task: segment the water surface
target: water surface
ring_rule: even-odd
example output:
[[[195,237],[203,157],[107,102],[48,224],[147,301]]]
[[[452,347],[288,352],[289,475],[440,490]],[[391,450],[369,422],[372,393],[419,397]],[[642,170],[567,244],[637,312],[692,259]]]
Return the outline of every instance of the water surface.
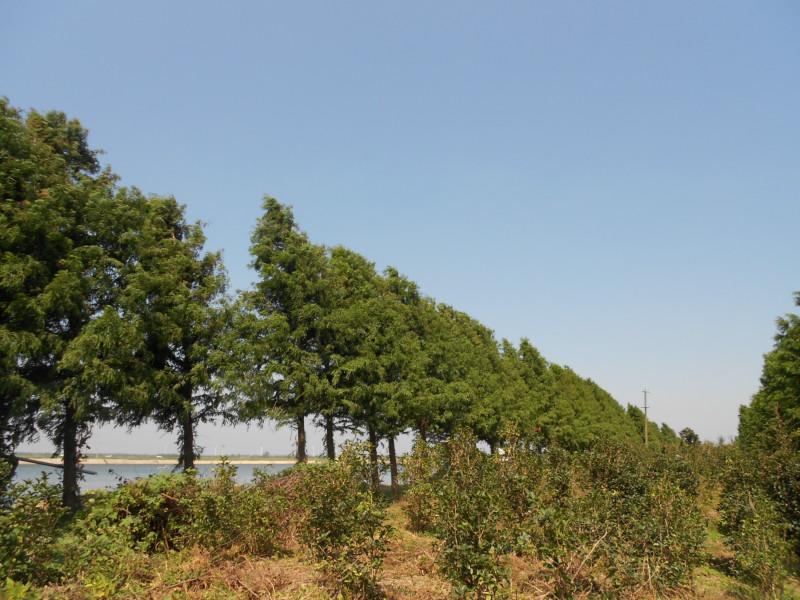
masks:
[[[87,469],[97,474],[86,474],[84,479],[80,483],[81,490],[110,489],[125,481],[136,479],[159,473],[166,473],[174,471],[174,466],[170,465],[142,464],[117,464],[113,465],[86,465]],[[47,467],[31,464],[19,463],[14,480],[18,482],[34,479],[47,472],[49,481],[53,483],[60,482],[62,469],[54,467]],[[237,470],[236,479],[237,483],[248,483],[252,481],[254,470],[261,471],[272,474],[282,471],[292,465],[280,464],[240,464],[235,466]],[[198,474],[203,477],[213,476],[213,472],[216,465],[202,464],[197,466]]]

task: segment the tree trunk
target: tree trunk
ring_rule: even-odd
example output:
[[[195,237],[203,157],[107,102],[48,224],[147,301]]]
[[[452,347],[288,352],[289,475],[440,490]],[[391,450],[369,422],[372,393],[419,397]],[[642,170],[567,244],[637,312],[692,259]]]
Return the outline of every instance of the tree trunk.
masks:
[[[375,491],[379,490],[380,481],[380,477],[378,463],[377,446],[378,448],[378,437],[374,427],[370,424],[368,427],[368,431],[370,451],[371,480],[372,486]]]
[[[62,501],[65,506],[72,510],[76,510],[80,505],[80,501],[78,481],[79,454],[78,443],[78,426],[75,408],[71,401],[66,401],[64,405],[65,410],[62,445],[63,455],[63,472]]]
[[[195,468],[194,422],[192,418],[191,411],[184,411],[181,417],[181,434],[180,461],[180,465],[184,471]]]
[[[388,444],[390,464],[391,491],[393,497],[397,497],[399,492],[398,479],[397,458],[395,448],[395,439],[393,435],[388,437]]]
[[[332,461],[336,459],[334,435],[334,420],[332,415],[325,415],[325,442],[327,458]]]
[[[420,437],[422,441],[427,443],[427,424],[423,421],[419,423],[418,427],[419,437]]]
[[[296,454],[297,463],[303,463],[307,462],[306,443],[305,420],[305,415],[296,418],[297,438],[297,456]]]
[[[0,437],[0,462],[7,464],[10,470],[0,475],[0,495],[4,494],[6,489],[13,479],[18,465],[18,461],[14,455],[15,448],[13,439],[14,435],[11,433],[6,440],[2,434]],[[5,397],[0,404],[0,428],[5,432],[12,432],[11,417],[11,402],[10,397],[6,402]]]

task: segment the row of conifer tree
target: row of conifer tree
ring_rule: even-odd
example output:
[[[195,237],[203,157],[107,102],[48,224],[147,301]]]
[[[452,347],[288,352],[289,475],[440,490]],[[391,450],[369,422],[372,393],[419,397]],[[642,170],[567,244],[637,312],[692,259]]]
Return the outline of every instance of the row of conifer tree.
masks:
[[[491,330],[464,313],[422,295],[416,284],[391,267],[379,273],[372,262],[348,248],[314,245],[296,223],[291,208],[267,197],[251,238],[252,264],[258,278],[252,289],[230,294],[220,252],[206,252],[202,225],[187,221],[185,208],[172,197],[146,195],[133,187],[121,187],[114,172],[101,166],[81,123],[59,112],[22,112],[0,99],[0,458],[13,461],[16,447],[44,433],[64,457],[63,500],[70,507],[78,504],[81,453],[87,448],[93,426],[104,422],[130,428],[148,421],[177,434],[180,466],[191,469],[198,454],[196,427],[202,422],[257,423],[273,418],[296,428],[296,459],[306,459],[306,426],[310,419],[324,430],[327,457],[335,458],[334,432],[353,430],[368,436],[376,465],[378,444],[387,443],[392,475],[396,478],[395,438],[408,431],[427,439],[443,439],[459,428],[469,429],[493,451],[502,445],[509,424],[532,445],[582,448],[602,437],[642,439],[645,425],[653,445],[679,440],[672,428],[647,423],[638,407],[623,408],[598,385],[544,359],[529,341],[496,340]]]

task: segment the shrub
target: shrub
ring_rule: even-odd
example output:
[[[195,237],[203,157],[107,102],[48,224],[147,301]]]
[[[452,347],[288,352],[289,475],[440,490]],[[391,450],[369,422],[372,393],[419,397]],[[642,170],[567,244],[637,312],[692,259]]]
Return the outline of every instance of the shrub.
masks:
[[[691,496],[667,474],[658,479],[650,481],[646,492],[640,496],[631,498],[617,507],[617,514],[610,515],[610,520],[616,524],[616,532],[609,542],[611,571],[617,589],[634,589],[642,587],[657,591],[674,589],[684,584],[691,576],[692,571],[700,562],[705,529],[695,497]]]
[[[514,532],[514,550],[520,554],[533,556],[544,564],[543,576],[555,598],[568,598],[586,594],[595,596],[634,593],[643,588],[653,591],[663,591],[683,585],[699,562],[704,528],[696,497],[697,479],[685,461],[617,444],[600,444],[593,449],[579,454],[553,448],[542,454],[514,448],[500,465],[503,474],[502,481],[513,512],[510,529]]]
[[[107,544],[113,547],[121,544],[131,549],[147,553],[180,549],[195,545],[210,549],[220,549],[235,546],[252,554],[269,555],[277,550],[276,516],[285,504],[281,490],[264,484],[270,477],[262,477],[260,485],[241,486],[235,483],[236,468],[224,461],[215,470],[215,476],[208,480],[197,477],[195,473],[159,474],[125,483],[113,491],[95,493],[88,496],[81,511],[70,529],[70,536],[79,539],[101,532],[93,542],[100,546]]]
[[[437,463],[435,455],[437,449],[430,446],[421,437],[416,439],[412,448],[412,452],[402,459],[403,472],[402,477],[403,483],[409,487],[404,495],[404,511],[408,519],[409,530],[419,532],[431,532],[435,526],[436,502],[437,496],[435,492]]]
[[[734,552],[735,569],[740,577],[756,586],[763,598],[780,598],[791,553],[791,545],[788,540],[789,528],[777,505],[760,486],[753,477],[758,468],[757,464],[746,457],[742,457],[737,461],[728,464],[720,506],[722,516],[721,529]]]
[[[202,484],[193,472],[181,473],[161,473],[125,483],[106,495],[99,495],[86,517],[87,521],[114,528],[128,537],[131,547],[150,553],[183,547],[191,538],[189,533],[193,526],[193,515],[190,508],[198,495]]]
[[[510,548],[510,538],[506,524],[508,509],[495,459],[480,452],[476,446],[476,437],[461,431],[446,446],[446,469],[436,489],[435,534],[440,541],[438,561],[441,571],[452,583],[455,594],[460,597],[495,597],[502,594],[508,578],[508,572],[502,557]]]
[[[386,513],[384,503],[372,490],[370,484],[370,465],[367,444],[346,444],[336,462],[301,466],[300,488],[303,513],[300,525],[300,540],[320,564],[329,586],[344,597],[357,598],[374,598],[382,596],[376,582],[385,555],[390,527],[385,524]]]
[[[586,469],[576,455],[555,449],[547,453],[542,463],[543,475],[537,495],[537,501],[525,523],[530,535],[534,555],[544,564],[543,579],[548,582],[552,595],[557,598],[572,598],[587,594],[595,596],[609,593],[612,585],[608,571],[608,553],[610,542],[616,535],[617,525],[607,517],[613,513],[611,506],[613,497],[600,486],[591,485]]]
[[[56,543],[62,562],[60,569],[60,580],[79,583],[93,593],[91,597],[109,597],[120,590],[137,574],[147,574],[148,558],[144,552],[147,542],[135,543],[132,531],[136,520],[134,515],[120,516],[114,501],[118,492],[96,491],[90,493],[84,498],[82,507]]]
[[[0,509],[0,563],[3,575],[19,582],[45,583],[57,579],[60,571],[60,557],[55,543],[60,533],[68,511],[61,503],[61,486],[49,484],[47,475],[43,474],[39,479],[9,486],[6,492],[4,507]]]
[[[788,528],[773,502],[761,495],[750,495],[747,504],[747,514],[743,520],[740,528],[732,533],[730,540],[734,549],[737,568],[743,577],[755,584],[758,589],[765,598],[781,598],[785,579],[787,575],[787,568],[790,546],[786,539]]]
[[[10,578],[6,578],[5,582],[0,583],[0,597],[4,600],[33,600],[41,596],[33,589],[31,584],[18,582]]]
[[[195,544],[211,549],[218,549],[236,546],[248,553],[260,555],[270,555],[278,551],[278,515],[286,506],[285,496],[279,488],[268,486],[271,476],[261,475],[255,485],[240,486],[235,483],[236,467],[224,460],[215,470],[215,477],[209,481],[203,481],[194,494],[186,499],[185,504],[189,518],[182,542],[184,546]]]
[[[609,573],[617,590],[634,589],[641,587],[661,592],[682,586],[691,577],[692,571],[700,562],[704,531],[704,524],[697,500],[698,479],[687,460],[670,450],[657,451],[617,444],[605,444],[595,449],[587,459],[595,465],[589,469],[592,475],[589,485],[600,489],[608,495],[607,512],[603,518],[614,526],[605,548]]]

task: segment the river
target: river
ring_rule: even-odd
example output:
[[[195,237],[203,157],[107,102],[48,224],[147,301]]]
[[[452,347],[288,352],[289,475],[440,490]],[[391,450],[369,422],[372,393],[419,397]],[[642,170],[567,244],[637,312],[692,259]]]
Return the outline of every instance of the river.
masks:
[[[174,467],[170,465],[142,464],[116,464],[112,465],[87,465],[85,468],[97,474],[86,474],[85,479],[80,482],[80,486],[83,491],[95,489],[110,489],[115,487],[121,482],[148,476],[158,473],[171,472]],[[30,464],[20,463],[14,478],[15,482],[34,479],[47,472],[50,482],[59,482],[61,477],[61,469]],[[237,483],[248,483],[252,481],[254,469],[272,474],[277,473],[291,466],[286,464],[235,464],[237,470],[236,479]],[[206,477],[213,475],[214,465],[202,464],[197,466],[198,475]]]

